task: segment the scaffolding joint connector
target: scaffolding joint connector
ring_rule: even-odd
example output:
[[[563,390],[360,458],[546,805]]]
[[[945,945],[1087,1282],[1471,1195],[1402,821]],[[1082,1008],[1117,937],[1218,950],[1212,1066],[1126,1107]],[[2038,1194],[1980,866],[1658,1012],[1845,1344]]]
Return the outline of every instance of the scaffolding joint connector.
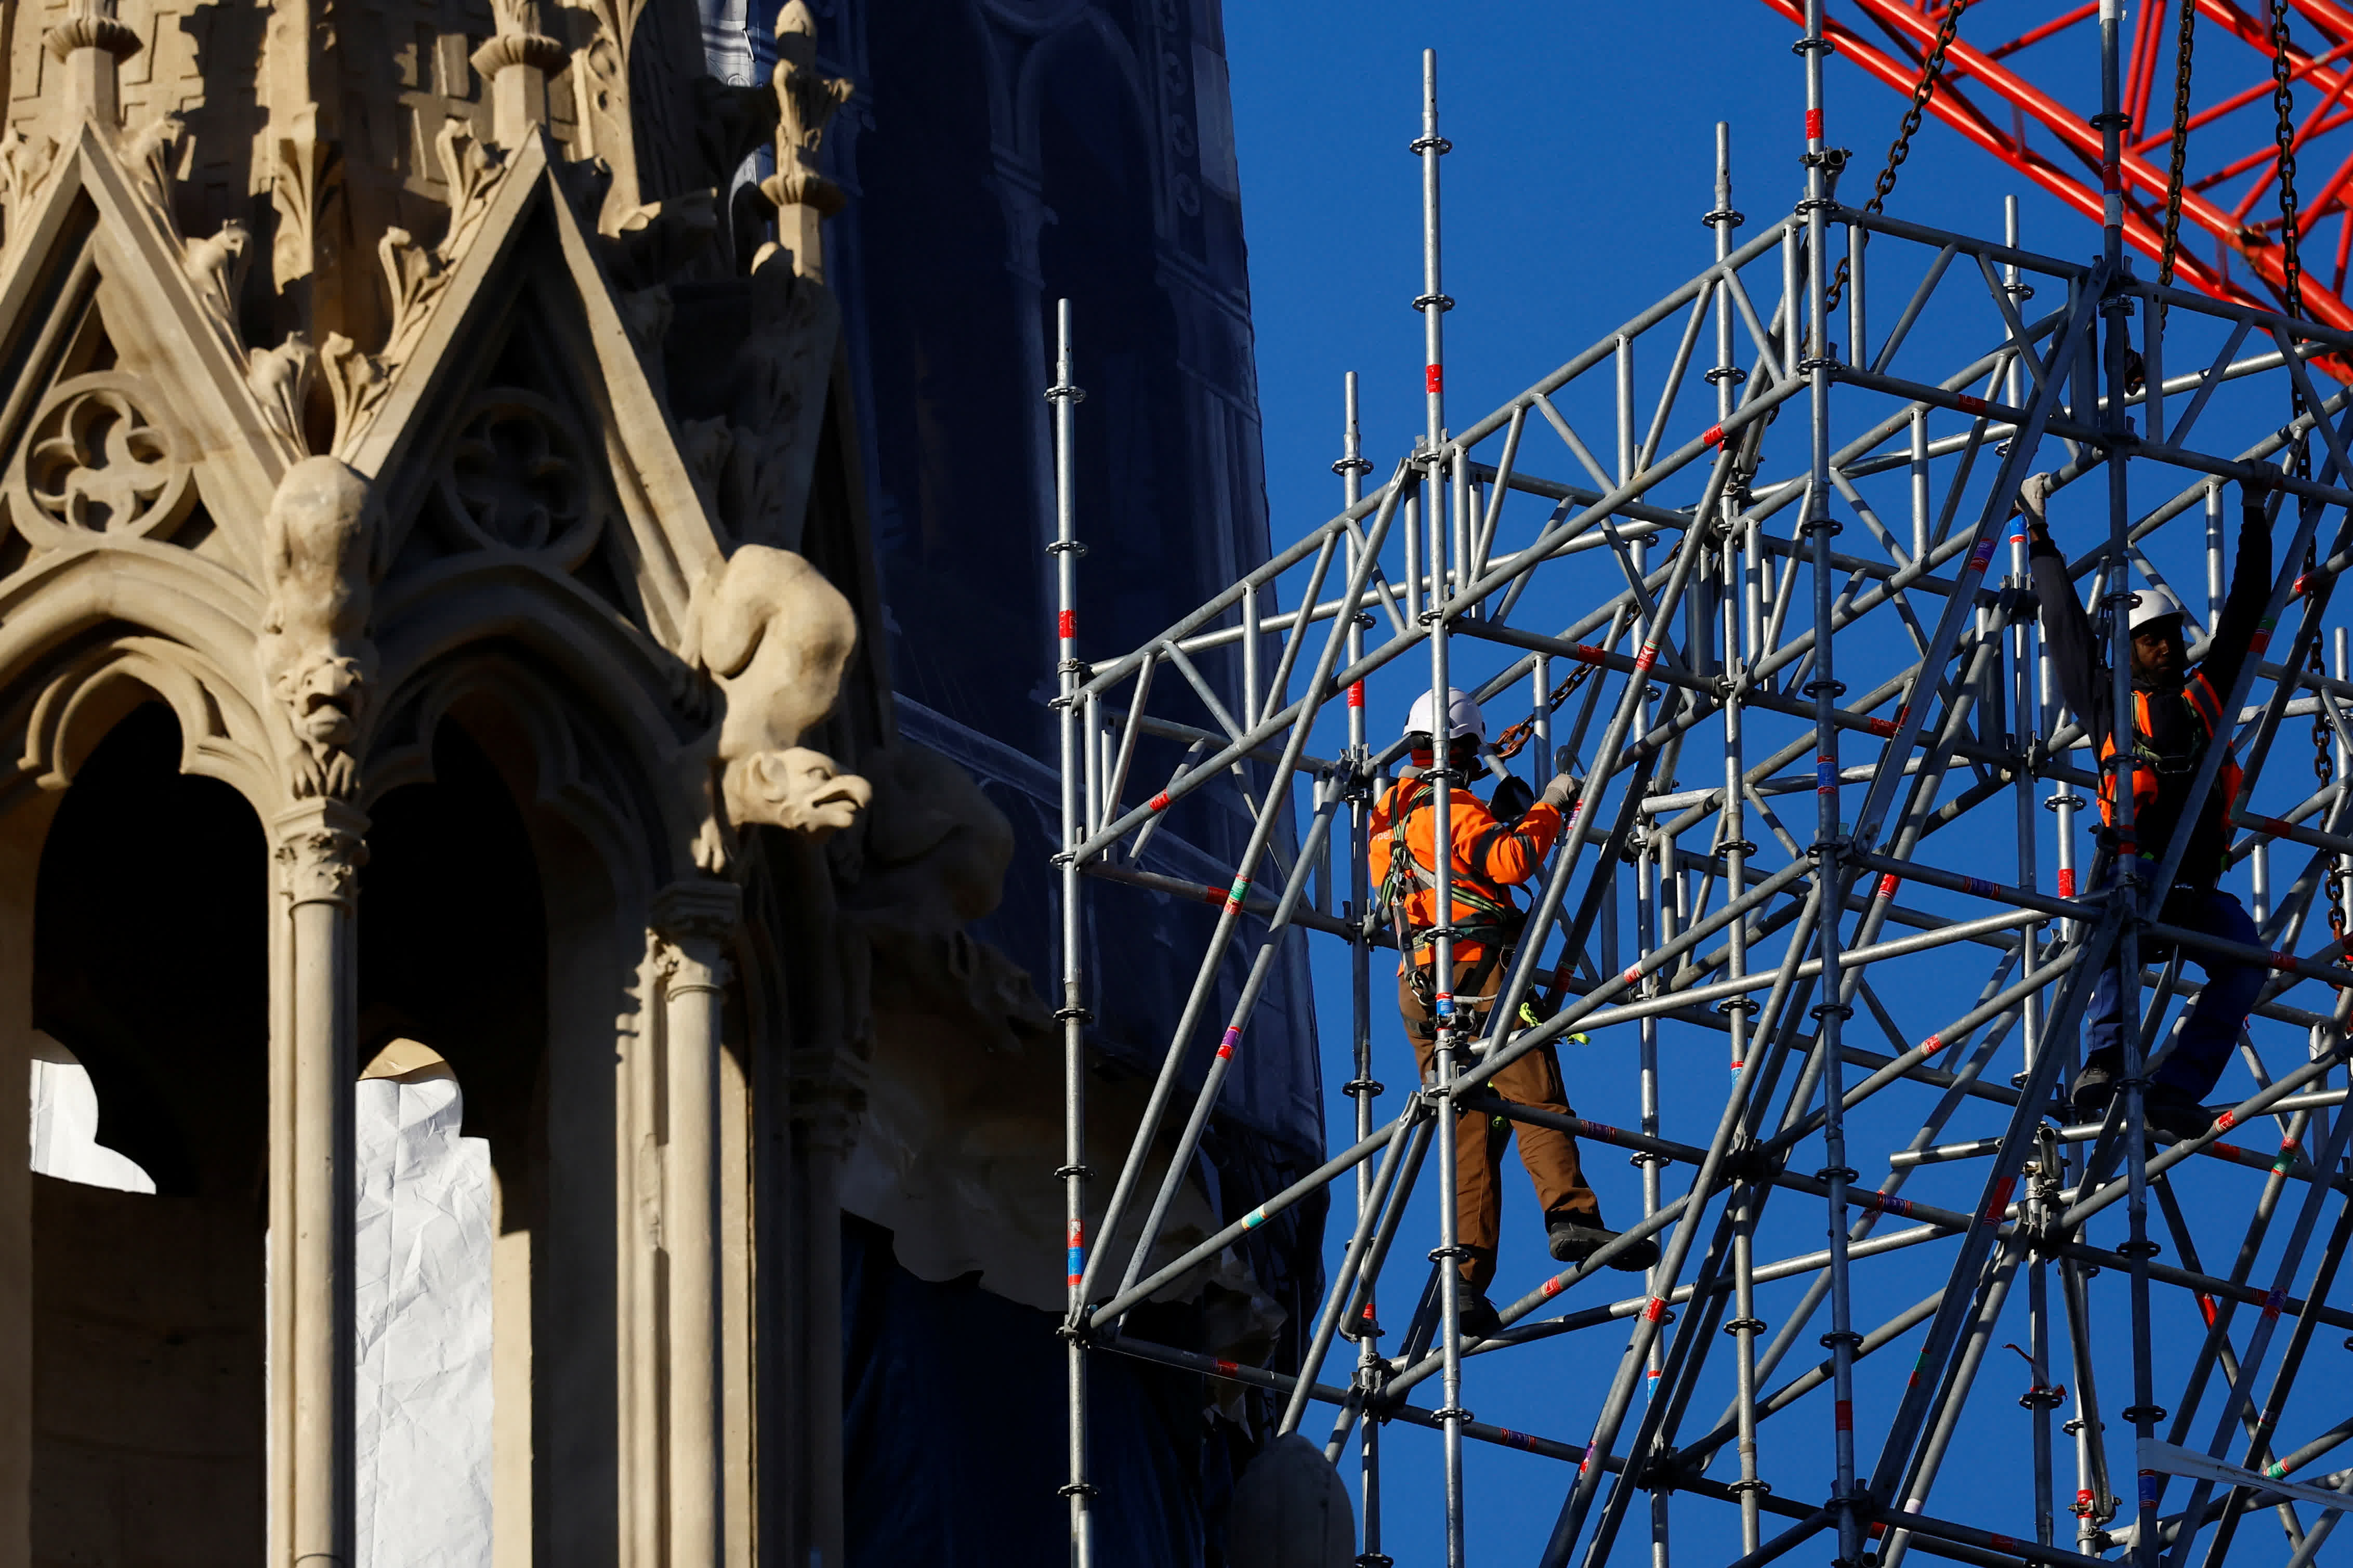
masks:
[[[1701,221],[1705,226],[1715,227],[1721,226],[1737,228],[1746,222],[1745,215],[1735,209],[1725,206],[1715,209],[1704,216]],[[1711,381],[1715,377],[1712,372],[1709,377]]]
[[[1830,1331],[1820,1336],[1820,1342],[1826,1348],[1834,1350],[1843,1345],[1850,1350],[1859,1350],[1863,1342],[1863,1335],[1851,1329]]]
[[[1417,297],[1412,303],[1416,310],[1424,312],[1434,307],[1443,313],[1454,309],[1455,301],[1451,297],[1442,293],[1432,293]]]
[[[1074,1177],[1082,1180],[1092,1180],[1094,1173],[1091,1166],[1082,1163],[1060,1165],[1054,1170],[1053,1174],[1057,1180],[1068,1180]]]
[[[1844,363],[1836,356],[1836,343],[1826,345],[1830,352],[1823,354],[1810,356],[1800,361],[1797,368],[1799,374],[1810,375],[1818,369],[1834,373],[1846,368]]]
[[[1075,1021],[1084,1024],[1095,1020],[1092,1010],[1082,1006],[1067,1006],[1054,1010],[1051,1017],[1058,1023]]]
[[[1101,1495],[1099,1489],[1089,1483],[1082,1482],[1073,1482],[1058,1489],[1058,1495],[1066,1498],[1079,1497],[1092,1499]]]
[[[1067,552],[1082,557],[1088,552],[1088,548],[1082,542],[1073,539],[1054,541],[1044,546],[1045,552],[1054,556]]]
[[[1378,1080],[1366,1078],[1353,1079],[1343,1086],[1343,1093],[1352,1098],[1361,1097],[1377,1098],[1384,1092],[1386,1086]]]
[[[1744,1332],[1754,1333],[1762,1332],[1769,1325],[1763,1320],[1752,1317],[1736,1318],[1725,1324],[1722,1331],[1727,1334],[1736,1336]]]
[[[1451,142],[1441,136],[1430,134],[1418,138],[1409,144],[1409,152],[1418,156],[1432,151],[1442,156],[1452,150]]]
[[[1786,1157],[1777,1153],[1765,1142],[1752,1136],[1741,1135],[1727,1150],[1720,1163],[1720,1169],[1725,1175],[1754,1184],[1767,1184],[1778,1175],[1786,1164]]]
[[[2168,1412],[2163,1407],[2153,1405],[2135,1405],[2126,1409],[2121,1413],[2124,1420],[2134,1426],[2147,1424],[2152,1426],[2162,1423],[2168,1418]]]
[[[1791,50],[1801,57],[1809,52],[1836,53],[1835,43],[1830,37],[1802,37],[1792,44]]]
[[[1815,1179],[1827,1184],[1834,1180],[1852,1184],[1859,1179],[1859,1172],[1853,1168],[1843,1166],[1831,1166],[1820,1169],[1815,1173]]]

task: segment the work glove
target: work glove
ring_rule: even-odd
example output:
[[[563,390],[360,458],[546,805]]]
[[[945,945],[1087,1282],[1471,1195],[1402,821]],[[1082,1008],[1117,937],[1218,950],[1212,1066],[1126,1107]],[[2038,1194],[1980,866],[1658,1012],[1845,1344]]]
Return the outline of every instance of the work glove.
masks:
[[[2018,498],[2018,510],[2027,516],[2035,528],[2047,528],[2046,502],[2049,493],[2054,487],[2056,476],[2049,472],[2039,472],[2030,476],[2021,483]]]
[[[1561,747],[1556,754],[1556,774],[1546,785],[1540,797],[1543,803],[1564,812],[1581,794],[1584,780],[1575,772],[1575,756],[1567,747]]]

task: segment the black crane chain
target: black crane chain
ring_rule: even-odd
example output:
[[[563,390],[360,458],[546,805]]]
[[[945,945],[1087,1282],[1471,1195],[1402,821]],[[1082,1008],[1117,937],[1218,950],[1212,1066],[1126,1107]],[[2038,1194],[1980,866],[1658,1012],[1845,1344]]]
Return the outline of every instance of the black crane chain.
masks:
[[[2177,43],[2177,64],[2170,151],[2158,279],[2160,286],[2170,286],[2174,279],[2179,246],[2179,229],[2182,205],[2190,103],[2196,0],[2181,0]]]
[[[1948,0],[1933,47],[1926,58],[1897,134],[1890,147],[1886,163],[1875,179],[1873,193],[1862,210],[1875,215],[1883,212],[1885,200],[1895,188],[1899,169],[1908,157],[1911,141],[1921,128],[1928,103],[1934,96],[1948,51],[1957,36],[1960,19],[1970,0]],[[1837,310],[1849,279],[1849,259],[1841,257],[1825,299],[1825,316]]]
[[[2274,105],[2276,112],[2277,174],[2282,229],[2282,265],[2285,313],[2294,319],[2302,315],[2302,300],[2297,196],[2295,186],[2295,164],[2288,0],[2270,0],[2270,34],[2273,49]]]

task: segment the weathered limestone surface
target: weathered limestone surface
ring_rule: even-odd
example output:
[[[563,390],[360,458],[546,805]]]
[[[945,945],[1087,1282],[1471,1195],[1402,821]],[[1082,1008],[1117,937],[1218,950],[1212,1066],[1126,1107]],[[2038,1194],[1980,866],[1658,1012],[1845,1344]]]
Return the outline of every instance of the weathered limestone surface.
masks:
[[[125,1136],[127,1067],[160,1059],[162,1025],[104,1006],[103,958],[142,910],[219,923],[130,876],[83,880],[121,902],[113,927],[61,892],[100,851],[64,822],[114,736],[138,737],[142,764],[229,801],[266,930],[235,964],[268,1005],[251,1022],[243,1184],[106,1194],[0,1169],[0,1564],[353,1561],[353,1096],[361,1064],[400,1037],[447,1058],[495,1169],[493,1554],[497,1564],[840,1563],[839,1169],[863,1118],[881,990],[899,986],[982,1050],[1042,1026],[1027,978],[963,929],[996,903],[1010,841],[969,782],[939,760],[893,747],[888,682],[866,632],[877,597],[838,384],[839,310],[823,281],[823,221],[844,199],[815,169],[826,122],[851,89],[815,71],[807,8],[787,6],[774,82],[730,88],[702,76],[696,14],[683,0],[30,0],[0,12],[0,342],[16,371],[0,401],[0,1081],[24,1078],[40,1028],[93,1067],[104,1138]],[[147,1111],[162,1149],[196,1113],[165,1097]],[[1,1147],[24,1111],[1,1093]]]

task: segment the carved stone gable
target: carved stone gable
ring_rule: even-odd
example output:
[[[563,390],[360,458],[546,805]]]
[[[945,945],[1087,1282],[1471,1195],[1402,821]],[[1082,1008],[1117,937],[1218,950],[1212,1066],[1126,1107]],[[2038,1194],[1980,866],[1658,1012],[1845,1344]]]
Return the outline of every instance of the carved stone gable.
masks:
[[[169,540],[195,507],[197,440],[175,411],[168,382],[136,347],[126,359],[106,327],[102,280],[86,278],[71,307],[5,407],[0,426],[0,500],[9,529],[31,553],[115,538]]]

